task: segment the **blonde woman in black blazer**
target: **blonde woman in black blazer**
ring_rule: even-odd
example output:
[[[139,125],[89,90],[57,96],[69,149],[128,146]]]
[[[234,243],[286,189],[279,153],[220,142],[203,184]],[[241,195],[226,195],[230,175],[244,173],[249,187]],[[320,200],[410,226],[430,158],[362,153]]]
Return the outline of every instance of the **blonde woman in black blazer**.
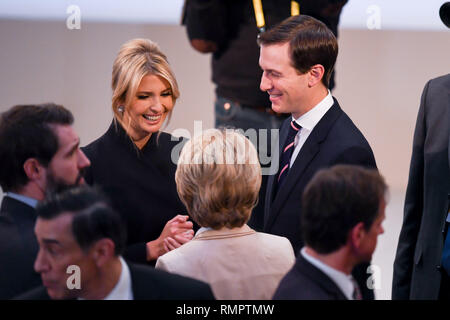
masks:
[[[152,262],[169,250],[164,244],[164,239],[169,236],[176,240],[178,246],[193,238],[193,224],[188,219],[185,208],[177,196],[174,177],[176,165],[171,157],[172,149],[180,143],[169,134],[160,131],[163,124],[170,116],[179,93],[177,82],[165,56],[156,43],[146,39],[135,39],[123,44],[113,65],[112,80],[113,95],[112,100],[113,120],[106,134],[82,149],[91,161],[91,166],[86,175],[86,180],[89,184],[100,185],[110,197],[116,210],[121,214],[127,224],[128,246],[125,256],[132,261],[141,263]]]

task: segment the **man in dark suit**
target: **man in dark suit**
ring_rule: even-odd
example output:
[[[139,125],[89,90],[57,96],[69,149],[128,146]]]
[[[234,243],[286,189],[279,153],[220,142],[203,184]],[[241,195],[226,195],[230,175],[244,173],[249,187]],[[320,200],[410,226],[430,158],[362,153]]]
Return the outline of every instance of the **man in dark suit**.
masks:
[[[423,91],[415,129],[409,177],[405,201],[403,223],[399,239],[394,266],[392,293],[392,299],[439,299],[446,300],[450,299],[450,285],[449,274],[450,270],[446,271],[441,266],[445,237],[448,237],[450,181],[450,140],[449,136],[450,120],[450,74],[429,80]],[[441,17],[444,23],[450,28],[450,1],[441,6]]]
[[[212,80],[216,86],[215,117],[215,127],[233,127],[241,129],[251,136],[253,130],[267,130],[267,139],[263,136],[258,136],[259,142],[252,140],[258,149],[263,170],[267,170],[271,164],[266,162],[272,155],[271,140],[271,129],[277,130],[288,115],[284,114],[277,114],[271,110],[269,98],[258,89],[261,76],[261,70],[258,65],[259,49],[255,41],[261,25],[256,23],[254,1],[248,0],[186,0],[183,12],[183,21],[192,47],[200,53],[212,53],[211,62]],[[302,14],[306,14],[316,18],[326,24],[337,37],[338,27],[341,11],[348,0],[303,0],[299,1],[283,0],[265,0],[260,2],[260,12],[264,19],[264,28],[268,29],[289,16],[297,14],[295,9],[296,5],[300,5],[299,10]],[[261,231],[263,226],[265,194],[267,183],[267,175],[263,175],[258,204],[254,207],[249,223],[253,229]],[[330,80],[330,90],[334,85],[334,77],[332,73]],[[277,152],[277,146],[273,149]]]
[[[316,173],[305,189],[303,196],[301,226],[305,244],[294,266],[282,280],[274,295],[274,299],[331,300],[357,300],[362,299],[361,293],[351,274],[354,266],[362,262],[370,261],[377,244],[377,237],[384,232],[382,225],[385,215],[385,195],[387,187],[384,180],[376,170],[352,165],[338,165],[328,169],[323,169]]]
[[[72,127],[73,119],[71,112],[61,106],[53,104],[21,105],[12,108],[1,115],[0,122],[0,184],[5,194],[1,205],[0,216],[0,299],[8,299],[41,283],[39,276],[33,269],[33,264],[37,254],[38,246],[33,231],[36,218],[35,209],[37,202],[43,199],[46,194],[54,192],[68,185],[83,183],[82,172],[85,167],[89,166],[89,161],[79,148],[79,139]]]
[[[328,88],[330,76],[337,58],[338,46],[335,36],[323,23],[309,16],[300,15],[288,19],[260,36],[260,65],[263,71],[260,88],[269,94],[273,111],[281,113],[289,113],[293,115],[283,123],[280,133],[280,158],[278,172],[269,177],[265,205],[264,232],[287,237],[291,242],[297,255],[303,244],[303,236],[300,229],[301,205],[301,196],[306,185],[318,170],[338,164],[354,164],[370,167],[377,167],[371,148],[362,134],[340,107],[336,99],[332,97]],[[367,264],[358,268],[355,275],[361,286],[366,298],[373,297],[373,291],[366,289]]]
[[[150,267],[129,264],[121,257],[126,241],[126,231],[118,214],[114,212],[105,197],[94,189],[85,186],[70,189],[50,197],[38,206],[35,230],[40,248],[34,267],[41,274],[43,286],[21,295],[16,299],[64,299],[117,300],[167,299],[214,299],[210,286],[203,282],[155,270]]]

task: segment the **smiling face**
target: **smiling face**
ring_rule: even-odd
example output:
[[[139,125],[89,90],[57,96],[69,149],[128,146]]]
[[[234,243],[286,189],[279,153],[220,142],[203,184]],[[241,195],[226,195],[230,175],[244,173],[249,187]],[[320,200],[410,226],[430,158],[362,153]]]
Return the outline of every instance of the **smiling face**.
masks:
[[[296,119],[307,110],[305,108],[309,103],[307,96],[309,73],[302,74],[297,71],[292,65],[289,53],[289,42],[281,44],[261,45],[259,64],[263,71],[260,86],[261,91],[265,91],[269,94],[273,110],[278,113],[292,113]]]
[[[145,143],[149,138],[151,134],[159,131],[168,114],[173,109],[174,103],[172,90],[168,81],[161,77],[151,74],[149,74],[143,77],[137,89],[135,96],[129,106],[125,108],[124,114],[122,120],[129,135],[138,146],[140,141]]]

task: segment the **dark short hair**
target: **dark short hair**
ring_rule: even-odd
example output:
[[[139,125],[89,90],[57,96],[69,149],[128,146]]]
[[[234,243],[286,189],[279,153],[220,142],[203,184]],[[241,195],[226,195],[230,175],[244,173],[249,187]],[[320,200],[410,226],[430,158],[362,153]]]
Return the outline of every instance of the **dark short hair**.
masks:
[[[362,221],[366,230],[370,229],[374,221],[378,216],[380,201],[384,199],[387,188],[383,177],[374,169],[366,169],[360,166],[348,165],[339,165],[318,171],[307,185],[303,194],[302,203],[301,226],[305,244],[320,253],[325,254],[333,252],[345,244],[349,233],[353,227]]]
[[[15,191],[28,183],[28,178],[25,173],[23,167],[26,160],[30,158],[36,158],[43,166],[47,166],[59,148],[58,138],[51,126],[52,125],[71,125],[74,120],[72,113],[62,106],[51,103],[36,105],[16,105],[7,111],[2,113],[0,117],[0,161],[1,165],[0,176],[0,185],[4,191]]]
[[[95,188],[87,186],[73,187],[57,194],[52,194],[37,206],[37,214],[39,218],[46,220],[51,220],[63,214],[73,214],[72,225],[72,232],[75,239],[81,249],[86,251],[97,241],[104,238],[109,238],[115,243],[115,254],[119,255],[123,252],[126,241],[126,232],[120,217],[112,208],[108,199],[101,191]]]
[[[338,46],[336,37],[330,29],[322,22],[312,17],[305,15],[297,15],[286,19],[277,25],[260,35],[258,41],[258,45],[268,45],[289,43],[289,51],[291,60],[293,67],[301,73],[307,73],[314,65],[319,64],[323,66],[325,70],[322,82],[328,89],[330,79],[338,54]]]

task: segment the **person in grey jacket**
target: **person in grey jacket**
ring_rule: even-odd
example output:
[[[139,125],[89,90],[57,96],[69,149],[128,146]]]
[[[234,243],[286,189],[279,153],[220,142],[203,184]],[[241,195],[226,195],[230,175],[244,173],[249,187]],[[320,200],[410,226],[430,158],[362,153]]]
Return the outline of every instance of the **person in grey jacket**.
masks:
[[[406,194],[403,225],[400,234],[394,266],[392,293],[392,299],[439,299],[448,300],[450,295],[449,273],[442,268],[442,257],[445,238],[448,232],[448,218],[450,183],[449,129],[450,125],[450,74],[429,80],[425,86],[422,96],[415,130],[408,185]],[[450,1],[442,5],[440,12],[442,21],[450,28]]]

